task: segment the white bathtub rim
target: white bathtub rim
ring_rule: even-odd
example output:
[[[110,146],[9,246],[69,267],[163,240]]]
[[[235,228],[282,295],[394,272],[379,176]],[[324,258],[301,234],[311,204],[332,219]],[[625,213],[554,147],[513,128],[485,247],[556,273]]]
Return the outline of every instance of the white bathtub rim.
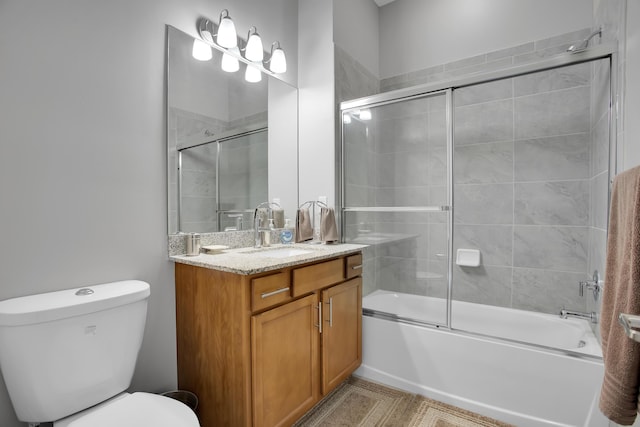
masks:
[[[501,407],[485,404],[453,394],[440,391],[390,374],[363,364],[358,369],[354,375],[358,377],[376,382],[416,394],[447,404],[451,405],[504,422],[518,425],[525,420],[527,421],[526,427],[576,427],[569,424],[560,423],[544,418],[537,417],[509,410]]]
[[[561,354],[574,355],[585,355],[593,357],[597,360],[602,360],[602,351],[597,337],[585,320],[575,319],[565,319],[560,321],[567,322],[571,329],[577,327],[583,334],[580,340],[587,345],[582,347],[576,346],[561,346],[543,342],[538,339],[526,340],[521,340],[511,334],[492,333],[472,328],[458,327],[454,324],[447,325],[446,321],[439,322],[433,319],[424,319],[417,315],[403,315],[404,313],[393,310],[386,310],[390,307],[370,306],[364,303],[373,297],[378,306],[381,296],[385,302],[387,297],[394,297],[391,301],[408,299],[413,300],[413,298],[426,299],[425,303],[429,304],[435,299],[441,299],[422,295],[407,294],[401,292],[378,289],[363,297],[363,314],[375,314],[375,317],[390,320],[402,321],[411,325],[435,327],[446,331],[458,331],[488,339],[496,339],[503,342],[511,342],[535,348],[539,348],[555,352],[559,350]],[[542,321],[547,322],[551,319],[560,320],[557,316],[546,313],[540,313],[506,307],[486,305],[454,300],[450,302],[465,310],[465,306],[489,308],[510,315],[520,315],[540,317]],[[448,316],[449,308],[441,316]]]
[[[450,328],[443,324],[428,323],[413,319],[407,318],[393,314],[367,308],[363,308],[363,316],[366,316],[383,320],[393,321],[420,327],[425,327],[438,330],[447,333],[459,334],[474,339],[491,341],[500,344],[509,345],[530,350],[556,354],[602,363],[603,357],[594,354],[555,347],[551,347],[533,343],[488,335],[476,332]]]

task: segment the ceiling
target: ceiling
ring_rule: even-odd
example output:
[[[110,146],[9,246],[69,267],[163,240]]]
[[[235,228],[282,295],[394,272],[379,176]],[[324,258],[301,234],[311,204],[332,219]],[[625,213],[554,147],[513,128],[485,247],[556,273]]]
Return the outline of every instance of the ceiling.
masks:
[[[381,7],[394,1],[396,0],[374,0],[378,7]]]

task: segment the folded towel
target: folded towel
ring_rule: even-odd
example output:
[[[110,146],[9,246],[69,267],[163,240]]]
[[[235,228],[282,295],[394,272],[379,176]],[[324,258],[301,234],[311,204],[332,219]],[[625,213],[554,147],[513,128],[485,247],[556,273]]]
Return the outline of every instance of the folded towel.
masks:
[[[640,236],[640,166],[619,174],[614,180],[610,210],[606,262],[606,272],[601,313],[601,321],[600,325],[605,372],[600,396],[599,407],[605,416],[620,425],[631,425],[635,420],[638,408],[640,365],[640,344],[626,337],[623,329],[616,320],[621,312],[640,316]]]
[[[309,212],[308,208],[298,209],[296,216],[296,227],[295,242],[297,243],[312,239],[313,237],[313,229]]]
[[[320,228],[320,240],[327,242],[333,242],[339,239],[335,217],[334,209],[322,207],[321,209]]]

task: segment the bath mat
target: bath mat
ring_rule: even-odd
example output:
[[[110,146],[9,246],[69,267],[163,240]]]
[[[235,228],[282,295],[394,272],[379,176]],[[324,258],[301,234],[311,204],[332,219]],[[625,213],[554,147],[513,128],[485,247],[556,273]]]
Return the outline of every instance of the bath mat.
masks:
[[[485,427],[507,427],[511,425],[449,405],[426,398],[422,396],[416,396],[410,411],[410,421],[405,425],[409,427],[474,427],[478,426]]]
[[[355,377],[351,377],[339,386],[299,420],[293,427],[327,427],[331,426],[354,427],[475,427],[510,427],[507,424],[420,396],[384,386]]]

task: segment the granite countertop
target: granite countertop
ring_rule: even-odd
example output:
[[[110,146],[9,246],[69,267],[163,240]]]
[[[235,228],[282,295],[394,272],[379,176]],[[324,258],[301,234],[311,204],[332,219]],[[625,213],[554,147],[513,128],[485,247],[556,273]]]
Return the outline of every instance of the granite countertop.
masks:
[[[239,274],[248,275],[274,270],[286,267],[330,258],[360,251],[368,245],[357,244],[321,244],[315,245],[302,243],[286,245],[278,244],[262,248],[249,247],[225,250],[215,254],[200,254],[195,256],[177,255],[169,256],[175,262]],[[273,251],[279,249],[284,250],[289,249],[304,250],[310,252],[282,258],[257,255],[261,252]]]

